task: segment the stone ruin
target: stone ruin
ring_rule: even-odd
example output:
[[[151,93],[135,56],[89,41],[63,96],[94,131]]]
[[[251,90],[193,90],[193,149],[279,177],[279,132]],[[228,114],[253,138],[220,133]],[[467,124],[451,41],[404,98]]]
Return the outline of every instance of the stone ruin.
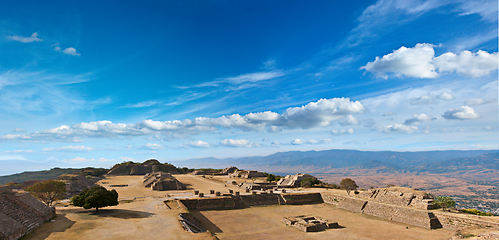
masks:
[[[201,170],[196,170],[190,173],[193,175],[206,175],[206,172],[205,172]]]
[[[369,200],[377,202],[390,204],[394,205],[414,207],[419,209],[430,210],[439,207],[434,204],[434,198],[431,194],[421,191],[409,188],[401,187],[389,187],[387,188],[383,188],[373,189],[366,191],[360,193],[358,196]]]
[[[274,183],[241,183],[237,185],[239,188],[251,190],[259,190],[264,191],[270,189],[274,189],[278,186]]]
[[[313,176],[308,174],[303,174],[299,173],[295,175],[287,175],[286,177],[279,179],[279,181],[277,183],[278,187],[285,188],[287,187],[288,188],[300,187],[301,181],[307,178],[314,178]]]
[[[292,226],[304,232],[314,232],[323,231],[327,229],[334,228],[338,228],[340,227],[337,222],[330,221],[326,219],[322,219],[314,216],[308,215],[299,215],[301,216],[290,217],[286,217],[282,218],[282,222],[289,226]]]
[[[161,172],[155,172],[157,173],[153,173],[145,175],[143,183],[144,187],[149,187],[153,190],[163,191],[168,190],[184,190],[186,189],[185,185],[181,183],[169,173]]]
[[[253,178],[261,177],[265,177],[265,175],[261,172],[256,171],[252,170],[237,170],[232,173],[233,174],[227,174],[232,178],[242,178],[246,179]]]
[[[43,203],[34,198],[31,194],[27,193],[14,192],[5,187],[0,187],[0,239],[5,239],[9,240],[13,239],[17,239],[28,233],[43,223],[55,216],[55,207],[49,207]]]
[[[190,232],[195,233],[199,233],[206,232],[206,231],[201,225],[200,221],[191,214],[189,213],[180,213],[179,216],[180,222],[185,229]]]
[[[228,175],[233,173],[238,170],[238,168],[233,166],[229,167],[228,167],[222,170],[219,174],[222,175]]]

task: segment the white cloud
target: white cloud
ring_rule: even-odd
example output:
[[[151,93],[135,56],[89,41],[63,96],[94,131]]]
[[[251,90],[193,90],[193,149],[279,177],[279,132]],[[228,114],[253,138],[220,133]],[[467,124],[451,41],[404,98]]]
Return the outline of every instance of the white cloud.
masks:
[[[379,132],[388,133],[394,132],[395,133],[412,133],[418,130],[419,129],[415,126],[410,126],[399,124],[392,124],[394,125],[390,125],[382,127],[377,127],[377,129]]]
[[[339,135],[348,134],[352,134],[354,133],[354,129],[350,128],[347,129],[333,130],[331,132],[332,135]]]
[[[154,101],[145,101],[134,104],[128,104],[124,106],[118,107],[121,108],[140,108],[153,106],[158,104],[158,102]]]
[[[470,77],[479,77],[487,75],[498,68],[498,52],[490,54],[487,52],[480,50],[476,53],[464,50],[459,54],[455,54],[451,52],[444,53],[440,56],[433,59],[433,63],[439,73],[450,73],[455,72],[462,75]]]
[[[269,80],[286,75],[281,71],[275,70],[274,71],[264,72],[260,72],[244,74],[235,77],[231,77],[225,78],[222,80],[233,83],[238,84],[246,82],[256,82],[265,80]]]
[[[410,118],[406,120],[405,119],[404,125],[412,125],[416,126],[420,124],[421,122],[426,121],[431,121],[437,119],[422,113],[422,114],[417,115],[419,114],[412,115],[414,116]]]
[[[407,48],[403,46],[397,50],[395,50],[391,53],[384,56],[382,58],[376,57],[375,61],[367,63],[366,65],[360,68],[373,73],[378,77],[388,78],[387,73],[395,73],[399,78],[402,74],[408,77],[425,78],[433,78],[438,77],[438,73],[435,72],[435,66],[431,63],[435,53],[432,44],[422,43],[424,44],[418,44],[413,48]]]
[[[53,46],[55,51],[60,52],[61,50],[61,46],[60,48],[59,43],[55,43],[55,44],[50,45]]]
[[[31,153],[35,151],[32,150],[11,150],[7,151],[4,151],[4,153]]]
[[[64,146],[62,147],[57,147],[45,148],[41,150],[43,151],[89,151],[94,149],[95,148],[84,146]]]
[[[442,74],[455,72],[462,75],[472,77],[478,77],[487,75],[498,68],[498,57],[497,53],[489,53],[481,50],[476,53],[468,51],[463,51],[459,54],[448,52],[443,54],[438,57],[435,57],[434,45],[426,43],[418,43],[415,47],[411,48],[402,47],[392,53],[386,55],[381,58],[376,57],[375,61],[368,63],[361,68],[372,73],[377,77],[387,78],[389,74],[393,74],[398,77],[404,76],[418,78],[434,78],[438,77]]]
[[[161,150],[165,148],[165,147],[159,144],[153,143],[148,143],[142,147],[142,149],[155,150]]]
[[[26,130],[21,128],[16,128],[11,131],[15,132],[26,132]]]
[[[228,147],[259,147],[260,145],[249,141],[244,139],[225,139],[220,142],[220,145]]]
[[[192,142],[186,143],[186,145],[191,147],[198,148],[207,148],[211,146],[209,143],[202,141],[194,141]]]
[[[381,116],[389,116],[397,114],[396,113],[392,111],[388,111],[390,112],[386,112]]]
[[[454,99],[454,96],[450,93],[448,93],[444,91],[445,92],[443,92],[439,95],[436,97],[443,100],[451,101],[450,100]]]
[[[308,140],[296,139],[290,142],[291,145],[300,145],[309,144],[313,145],[314,144],[323,144],[328,143],[333,141],[330,139],[324,139],[318,140],[310,139]]]
[[[454,99],[454,97],[452,93],[448,93],[444,91],[445,92],[443,92],[436,96],[433,94],[432,93],[424,94],[419,97],[414,97],[409,99],[410,104],[413,105],[426,104],[430,104],[437,103],[439,99],[442,100],[449,101]]]
[[[305,141],[300,139],[296,139],[290,142],[292,145],[301,145],[305,144]]]
[[[63,52],[64,53],[68,55],[76,56],[80,56],[82,54],[78,53],[77,53],[76,49],[72,47],[71,47],[64,49]]]
[[[346,116],[344,119],[343,119],[339,121],[339,124],[343,126],[348,125],[358,125],[359,123],[359,119],[351,115]]]
[[[497,100],[495,99],[489,99],[477,98],[473,98],[475,99],[470,99],[464,102],[464,105],[469,106],[476,106],[491,103],[497,102]]]
[[[465,15],[478,14],[484,19],[491,22],[497,22],[498,16],[498,11],[497,13],[498,5],[497,1],[493,0],[476,0],[472,1],[462,0],[460,5],[458,6],[458,10],[460,10],[460,15]]]
[[[341,121],[342,124],[358,124],[358,119],[352,116],[352,114],[364,113],[365,107],[358,101],[351,101],[347,98],[334,98],[332,99],[321,99],[316,102],[311,102],[304,106],[300,107],[293,107],[289,108],[282,114],[269,111],[253,113],[249,113],[245,115],[234,114],[213,118],[199,117],[192,119],[165,121],[144,120],[135,124],[115,123],[106,120],[91,122],[84,122],[70,126],[64,125],[54,128],[32,133],[20,135],[6,135],[0,136],[0,140],[45,140],[68,141],[81,141],[81,138],[88,137],[109,137],[156,135],[159,133],[168,133],[180,135],[193,135],[205,132],[213,132],[221,128],[229,129],[233,128],[245,131],[262,131],[266,129],[270,132],[276,132],[280,131],[284,128],[289,129],[309,129],[315,127],[327,126],[333,121]]]
[[[455,109],[451,109],[445,112],[442,116],[443,117],[446,119],[457,119],[461,120],[470,119],[475,119],[480,117],[480,116],[477,112],[476,114],[474,110],[472,107],[466,106],[462,106],[460,107]]]
[[[9,36],[8,39],[15,41],[17,41],[25,43],[38,42],[43,41],[42,39],[38,38],[38,33],[36,32],[29,37],[23,37],[15,35],[13,36]]]

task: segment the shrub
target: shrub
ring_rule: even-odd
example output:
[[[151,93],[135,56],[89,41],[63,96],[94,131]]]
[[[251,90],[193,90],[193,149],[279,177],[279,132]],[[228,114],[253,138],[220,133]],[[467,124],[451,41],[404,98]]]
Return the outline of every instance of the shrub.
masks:
[[[61,181],[53,180],[45,180],[47,181],[38,182],[24,189],[29,192],[36,198],[37,198],[49,206],[55,201],[61,199],[65,196],[66,190],[66,186],[65,182]]]
[[[97,213],[99,208],[110,206],[115,206],[119,204],[118,199],[118,194],[115,189],[110,191],[103,187],[98,185],[88,188],[84,189],[80,194],[76,195],[71,198],[71,203],[75,206],[82,207],[86,209],[95,208]]]

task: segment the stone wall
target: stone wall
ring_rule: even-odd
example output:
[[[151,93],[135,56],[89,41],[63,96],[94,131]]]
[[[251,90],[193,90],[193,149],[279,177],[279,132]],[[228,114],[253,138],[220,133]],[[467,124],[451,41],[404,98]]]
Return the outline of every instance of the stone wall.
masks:
[[[429,210],[434,208],[433,200],[433,196],[425,192],[413,189],[401,187],[391,187],[387,188],[383,188],[373,189],[367,191],[361,192],[358,196],[372,201],[394,205],[403,206],[409,206],[421,209]]]
[[[184,207],[187,209],[192,210],[221,210],[234,209],[235,207],[235,203],[233,198],[231,197],[215,197],[211,198],[200,198],[186,199],[182,199],[178,200],[179,202],[179,206]]]
[[[468,227],[476,227],[489,228],[494,229],[499,231],[499,223],[495,222],[486,221],[486,219],[483,220],[479,219],[472,219],[476,216],[473,216],[473,218],[462,216],[464,217],[455,216],[447,215],[449,214],[434,212],[435,216],[440,220],[440,222],[444,228],[456,230],[461,229]]]
[[[346,198],[345,197],[345,196],[340,195],[326,192],[320,192],[321,196],[324,202],[330,204],[337,205]]]
[[[307,204],[318,203],[322,203],[324,202],[322,198],[320,193],[283,193],[281,195],[285,202],[285,204]]]
[[[442,228],[442,226],[437,218],[432,212],[392,205],[369,201],[362,210],[361,212],[368,215],[374,216],[385,219],[420,227],[430,229]]]
[[[342,201],[341,200],[337,206],[337,207],[342,209],[347,210],[352,212],[361,213],[364,208],[368,202],[367,200],[345,197]]]
[[[279,196],[276,194],[257,194],[253,195],[240,195],[240,197],[243,202],[246,206],[252,206],[271,205],[279,205],[280,201],[279,200]]]
[[[55,208],[49,207],[35,199],[28,193],[17,194],[13,192],[2,192],[0,195],[0,239],[17,239],[29,232],[54,216],[55,216]]]

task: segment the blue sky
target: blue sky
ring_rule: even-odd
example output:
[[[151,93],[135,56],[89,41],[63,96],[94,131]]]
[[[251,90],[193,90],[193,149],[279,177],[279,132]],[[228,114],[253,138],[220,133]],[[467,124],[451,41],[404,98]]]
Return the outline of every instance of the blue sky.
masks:
[[[1,174],[55,167],[108,166],[124,161],[142,161],[151,158],[167,161],[204,157],[235,157],[270,154],[278,151],[339,149],[414,151],[460,149],[498,149],[498,1],[366,1],[354,3],[335,1],[158,1],[92,1],[1,1],[0,6],[0,153]]]

